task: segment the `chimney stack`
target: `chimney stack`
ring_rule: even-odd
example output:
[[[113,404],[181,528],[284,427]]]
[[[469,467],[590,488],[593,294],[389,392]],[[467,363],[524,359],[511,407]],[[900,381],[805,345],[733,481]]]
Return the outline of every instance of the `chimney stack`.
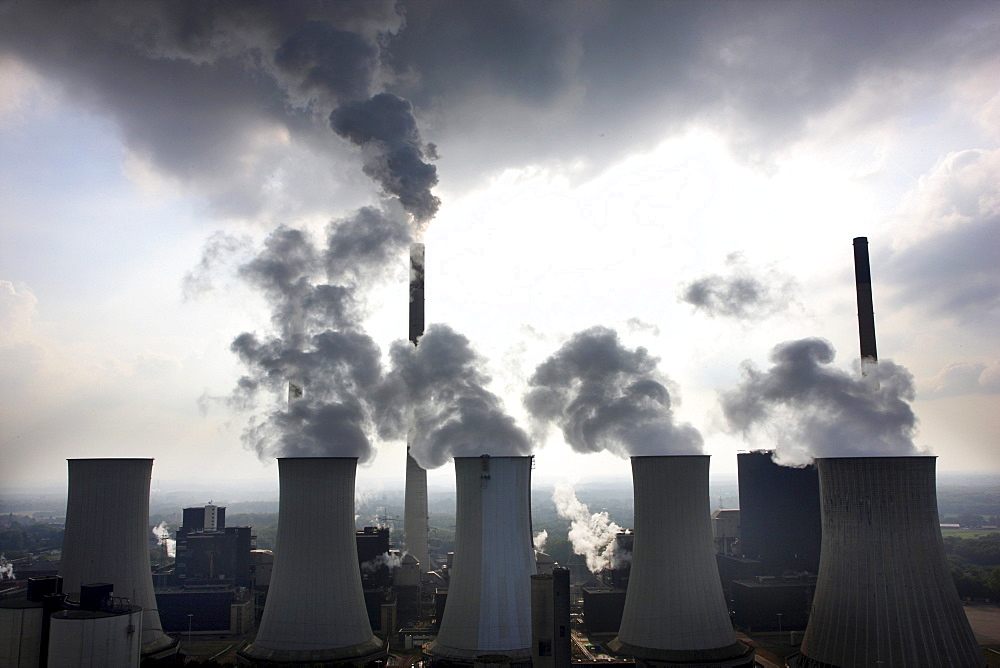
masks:
[[[736,639],[723,593],[713,548],[708,480],[710,456],[706,455],[676,455],[672,456],[636,456],[631,458],[633,472],[635,525],[631,572],[618,636],[608,644],[614,653],[635,657],[637,666],[681,665],[726,668],[751,668],[754,664],[754,651]]]
[[[65,531],[59,574],[63,579],[63,591],[76,601],[83,586],[93,583],[113,583],[115,597],[129,598],[131,604],[142,607],[141,650],[143,657],[159,657],[176,651],[177,641],[163,632],[154,595],[149,554],[149,499],[153,459],[69,459],[68,464],[68,494]]]
[[[838,666],[845,668],[868,666],[981,666],[985,665],[953,581],[943,547],[936,498],[935,457],[854,457],[817,459],[822,507],[822,543],[819,573],[809,622],[802,642],[801,655],[788,664],[803,667]]]
[[[253,665],[266,666],[283,663],[322,665],[337,663],[362,665],[386,654],[381,641],[373,635],[365,605],[356,547],[354,509],[357,458],[352,457],[279,458],[279,504],[278,541],[267,601],[254,643],[238,654]]]
[[[427,478],[426,470],[422,468],[410,454],[408,445],[405,478],[404,507],[404,531],[406,550],[420,562],[421,570],[425,572],[431,569],[428,550],[428,523]],[[416,347],[425,330],[424,289],[425,248],[423,243],[412,243],[410,249],[409,320],[409,339]]]
[[[488,656],[493,663],[500,657],[506,657],[503,662],[530,664],[532,635],[531,620],[531,576],[536,572],[531,531],[530,498],[531,457],[483,457],[455,457],[457,489],[457,508],[454,561],[446,603],[437,639],[426,646],[425,651],[434,659],[450,662],[473,663],[479,657]]]
[[[877,362],[877,357],[871,277],[867,237],[856,237],[853,241],[860,343],[860,349],[862,373],[866,375],[868,368]]]
[[[425,329],[424,297],[425,255],[425,246],[421,243],[413,243],[410,247],[410,262],[409,307],[409,340],[416,346]]]

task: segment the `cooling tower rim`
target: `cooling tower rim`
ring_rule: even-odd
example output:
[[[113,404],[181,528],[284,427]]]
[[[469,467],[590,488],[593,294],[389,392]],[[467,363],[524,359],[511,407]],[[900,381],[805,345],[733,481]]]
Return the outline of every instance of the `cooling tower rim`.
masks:
[[[155,460],[151,457],[89,457],[87,458],[67,458],[67,462],[100,462],[117,461],[140,462],[150,462]]]
[[[632,460],[667,459],[676,459],[685,458],[689,459],[698,458],[710,459],[712,455],[697,453],[683,453],[679,454],[668,454],[646,455],[632,455],[628,458]]]
[[[320,460],[334,460],[339,461],[352,460],[356,462],[360,459],[358,456],[290,456],[286,457],[276,457],[277,461]]]
[[[936,455],[874,455],[870,456],[821,457],[814,458],[815,462],[824,461],[860,461],[883,460],[918,460],[922,461],[935,460],[939,457]]]
[[[534,455],[492,455],[484,452],[483,454],[474,456],[457,456],[452,459],[457,460],[479,460],[483,458],[488,458],[492,460],[522,460],[534,458]]]
[[[237,655],[252,660],[257,666],[283,665],[306,665],[323,664],[332,662],[363,663],[379,658],[387,654],[387,650],[380,639],[374,636],[370,640],[349,647],[308,650],[290,650],[261,647],[255,643],[239,651]]]
[[[623,641],[617,636],[605,645],[617,655],[633,657],[650,661],[681,665],[686,664],[701,665],[705,662],[725,662],[726,666],[733,662],[741,662],[754,656],[755,652],[753,648],[738,640],[727,646],[698,650],[676,650],[644,647],[633,645]]]

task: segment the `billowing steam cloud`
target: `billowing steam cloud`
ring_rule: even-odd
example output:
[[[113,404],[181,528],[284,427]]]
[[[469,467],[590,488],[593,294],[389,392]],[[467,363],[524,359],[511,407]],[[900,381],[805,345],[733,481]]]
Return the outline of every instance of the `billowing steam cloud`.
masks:
[[[543,529],[537,533],[533,536],[533,541],[534,549],[539,552],[544,552],[548,537],[548,531]]]
[[[403,552],[386,552],[375,556],[369,560],[362,563],[360,567],[362,571],[367,574],[372,574],[384,567],[392,570],[397,569],[401,566],[403,556],[407,553]]]
[[[702,439],[698,431],[688,424],[675,424],[666,380],[657,369],[658,360],[641,347],[631,350],[622,345],[615,331],[604,327],[594,327],[576,334],[552,356],[537,367],[529,382],[531,388],[524,399],[524,404],[540,429],[553,425],[561,429],[567,442],[578,452],[610,451],[621,456],[677,454],[701,454]]]
[[[171,538],[169,527],[165,521],[161,521],[158,525],[152,528],[152,534],[156,537],[158,545],[165,547],[167,557],[172,558],[176,558],[176,540]]]
[[[749,267],[741,254],[733,253],[727,257],[726,263],[729,270],[727,275],[712,275],[703,277],[681,287],[678,298],[710,316],[719,316],[741,319],[765,317],[788,306],[790,293],[794,287],[792,279],[773,270],[757,271]]]
[[[334,110],[330,116],[330,125],[337,134],[366,149],[364,172],[379,183],[387,194],[396,196],[404,208],[419,221],[427,221],[435,216],[441,201],[429,191],[437,182],[436,167],[424,162],[424,154],[436,155],[434,145],[425,146],[422,142],[412,112],[412,106],[407,100],[388,93],[381,93],[366,101],[349,103]]]
[[[622,529],[610,519],[606,511],[591,514],[587,505],[579,501],[572,486],[567,483],[558,483],[555,488],[552,497],[559,516],[571,521],[568,536],[575,554],[584,556],[589,570],[595,573],[610,567],[616,567],[620,561],[616,556],[616,544],[615,537]]]
[[[318,247],[303,231],[281,227],[268,237],[258,255],[242,269],[243,277],[262,290],[272,304],[273,333],[265,338],[251,332],[238,335],[231,346],[249,371],[239,382],[233,398],[250,406],[260,390],[284,399],[289,380],[303,391],[287,407],[282,401],[261,417],[254,418],[244,433],[244,442],[261,456],[358,456],[363,462],[372,456],[371,438],[374,428],[375,399],[382,380],[381,350],[360,327],[363,297],[359,292],[385,272],[388,263],[399,255],[409,242],[409,225],[404,215],[366,207],[353,217],[331,223],[323,246]]]
[[[7,580],[11,580],[15,579],[13,564],[8,560],[6,558],[4,553],[0,553],[0,581]]]
[[[453,457],[488,454],[496,456],[521,456],[530,454],[531,446],[528,436],[505,411],[501,399],[485,388],[491,379],[480,370],[484,362],[472,348],[469,340],[446,325],[438,325],[428,328],[416,348],[407,341],[396,341],[390,351],[392,367],[379,394],[380,412],[380,433],[387,438],[401,438],[413,427],[410,441],[411,455],[423,468],[437,468]]]
[[[908,402],[914,399],[913,379],[909,372],[890,361],[880,360],[875,370],[877,383],[829,366],[834,359],[835,351],[829,342],[815,337],[780,344],[771,351],[772,368],[762,371],[747,361],[742,367],[742,380],[736,389],[722,394],[721,401],[724,413],[731,428],[751,438],[762,432],[777,449],[776,459],[784,464],[803,465],[815,457],[860,456],[900,456],[920,454],[913,441],[917,420]]]

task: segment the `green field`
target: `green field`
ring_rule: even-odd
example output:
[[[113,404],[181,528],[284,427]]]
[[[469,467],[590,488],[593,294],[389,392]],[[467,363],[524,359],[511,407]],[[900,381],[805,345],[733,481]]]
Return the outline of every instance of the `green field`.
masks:
[[[954,529],[948,528],[950,529],[942,529],[941,532],[943,537],[954,536],[965,539],[976,538],[996,533],[1000,533],[1000,529],[968,529],[964,528]]]

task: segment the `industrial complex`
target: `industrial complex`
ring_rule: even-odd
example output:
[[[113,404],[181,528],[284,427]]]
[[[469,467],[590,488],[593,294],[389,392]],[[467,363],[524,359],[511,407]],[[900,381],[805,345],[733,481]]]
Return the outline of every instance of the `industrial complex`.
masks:
[[[152,459],[70,459],[65,539],[57,574],[30,578],[19,595],[0,600],[0,666],[181,666],[194,636],[231,639],[216,661],[249,666],[562,666],[604,663],[657,667],[751,668],[755,666],[843,667],[882,666],[970,667],[986,665],[948,570],[938,524],[934,457],[825,457],[802,469],[779,466],[767,450],[739,454],[739,508],[710,509],[708,455],[632,456],[634,525],[614,536],[616,558],[599,574],[559,563],[532,546],[531,456],[455,457],[456,518],[454,550],[443,554],[429,547],[427,473],[407,452],[403,546],[393,546],[387,526],[358,527],[355,512],[356,457],[279,457],[279,537],[274,551],[257,550],[252,526],[227,526],[225,507],[213,504],[184,508],[172,570],[152,571],[147,541]],[[863,364],[876,362],[865,238],[855,240]],[[411,248],[410,340],[417,346],[423,329],[423,245]],[[754,638],[759,632],[784,636],[796,650],[774,660]]]

